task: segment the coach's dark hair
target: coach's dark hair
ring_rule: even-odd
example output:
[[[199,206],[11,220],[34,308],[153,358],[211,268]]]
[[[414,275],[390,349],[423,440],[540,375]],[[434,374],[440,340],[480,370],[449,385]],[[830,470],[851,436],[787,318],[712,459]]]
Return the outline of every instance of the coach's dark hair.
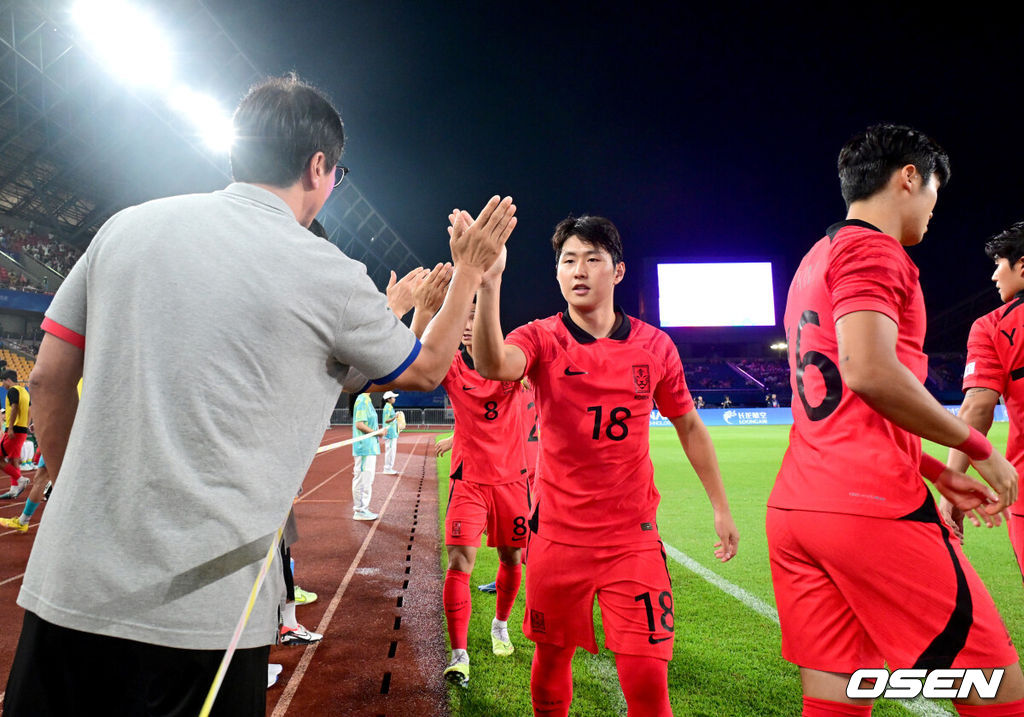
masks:
[[[230,157],[233,178],[237,181],[259,183],[286,188],[299,179],[311,157],[318,151],[324,152],[326,168],[333,168],[340,159],[344,144],[344,131],[341,118],[325,95],[293,74],[270,78],[253,85],[236,110],[233,119],[235,135]]]
[[[0,376],[0,380],[10,380],[16,382],[18,381],[18,375],[16,371],[8,369],[10,370],[3,371],[2,376]]]
[[[623,250],[620,235],[614,224],[605,217],[585,215],[577,218],[571,215],[557,224],[552,239],[552,244],[557,262],[560,256],[564,244],[572,236],[577,236],[582,240],[596,247],[605,249],[611,256],[613,264],[617,264],[623,261]]]
[[[1024,221],[1013,223],[1009,228],[992,236],[985,244],[985,253],[993,262],[1005,257],[1012,268],[1018,261],[1024,257]]]
[[[856,201],[868,198],[883,188],[895,171],[909,164],[913,164],[926,184],[935,173],[943,187],[948,183],[950,176],[950,167],[948,155],[936,142],[922,132],[906,126],[890,124],[878,124],[872,126],[850,139],[839,153],[838,170],[842,194],[847,206]]]

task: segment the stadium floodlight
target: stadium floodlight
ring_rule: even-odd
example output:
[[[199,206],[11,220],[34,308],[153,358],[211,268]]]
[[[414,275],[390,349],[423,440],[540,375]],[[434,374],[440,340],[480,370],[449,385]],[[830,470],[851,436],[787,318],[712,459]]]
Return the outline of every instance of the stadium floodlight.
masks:
[[[182,115],[191,123],[202,140],[210,149],[224,154],[230,149],[234,136],[234,130],[231,118],[213,97],[196,91],[184,86],[179,86],[166,98],[170,107]]]
[[[173,73],[173,62],[170,42],[154,20],[143,10],[123,0],[78,0],[71,10],[73,19],[82,32],[82,39],[90,49],[112,72],[130,84],[167,88]]]
[[[770,344],[770,348],[774,350],[781,351],[788,349],[788,344],[783,341]]]

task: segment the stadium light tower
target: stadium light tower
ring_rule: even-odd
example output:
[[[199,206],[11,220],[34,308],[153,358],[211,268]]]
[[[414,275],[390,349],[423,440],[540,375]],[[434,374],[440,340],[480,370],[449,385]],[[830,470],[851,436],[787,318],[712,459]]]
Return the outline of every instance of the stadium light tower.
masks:
[[[196,91],[182,85],[177,87],[168,97],[167,101],[170,107],[181,114],[196,128],[197,132],[207,146],[212,150],[219,153],[227,153],[231,146],[234,136],[232,119],[213,97]]]
[[[82,33],[82,39],[111,72],[132,85],[153,87],[164,89],[169,85],[173,74],[173,63],[171,47],[166,35],[146,12],[122,0],[78,0],[71,10],[72,18]]]

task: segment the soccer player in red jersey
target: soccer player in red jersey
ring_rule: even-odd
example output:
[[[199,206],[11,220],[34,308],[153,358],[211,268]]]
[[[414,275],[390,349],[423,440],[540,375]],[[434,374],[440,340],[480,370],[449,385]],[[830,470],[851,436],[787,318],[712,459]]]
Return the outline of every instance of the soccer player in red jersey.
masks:
[[[963,381],[965,397],[958,415],[961,419],[985,434],[989,431],[1000,396],[1004,397],[1010,424],[1010,430],[1006,455],[1019,474],[1024,474],[1024,380],[1024,315],[1024,230],[1024,222],[1018,222],[987,241],[985,252],[997,265],[991,278],[996,284],[1003,306],[974,321],[968,340],[968,352]],[[1008,525],[1010,540],[1024,578],[1024,502],[1018,497],[1017,502],[1009,507]],[[944,499],[940,505],[940,510],[962,537],[964,513]],[[969,461],[962,452],[951,450],[948,465],[956,471],[965,471]],[[981,523],[976,513],[970,517],[977,526]],[[1020,478],[1018,494],[1024,485],[1024,478]]]
[[[940,188],[949,178],[948,156],[929,137],[905,126],[877,125],[853,137],[840,152],[838,166],[847,219],[832,226],[803,259],[790,286],[785,317],[794,400],[790,442],[768,504],[767,527],[773,582],[781,624],[783,657],[799,666],[804,696],[804,715],[871,714],[871,701],[847,697],[850,674],[861,668],[1006,668],[995,704],[981,704],[976,692],[956,704],[961,714],[1024,715],[1024,680],[1013,644],[986,589],[941,520],[922,475],[962,509],[978,508],[991,519],[1016,499],[1016,471],[978,432],[950,414],[924,388],[928,360],[922,349],[927,319],[917,271],[905,248],[922,242]],[[963,450],[994,491],[922,453],[921,437]]]
[[[449,498],[445,519],[445,540],[449,558],[442,596],[452,651],[451,658],[444,674],[449,681],[465,686],[469,681],[468,628],[471,610],[470,579],[481,535],[486,530],[488,547],[497,547],[499,566],[496,582],[496,607],[491,629],[492,651],[499,656],[510,656],[514,649],[508,634],[507,622],[521,584],[521,550],[526,545],[529,492],[526,477],[525,436],[522,430],[524,404],[521,385],[515,381],[494,381],[483,378],[475,369],[473,357],[473,314],[472,310],[462,335],[463,351],[456,355],[442,385],[449,396],[455,419],[453,443],[439,443],[438,455],[451,444],[452,450]]]
[[[553,238],[558,283],[568,306],[565,312],[519,327],[503,341],[498,312],[503,257],[489,270],[479,292],[473,343],[478,370],[486,377],[506,381],[527,377],[534,389],[540,420],[540,453],[530,525],[524,633],[537,644],[531,672],[531,694],[536,715],[567,715],[572,697],[571,660],[577,646],[597,653],[592,614],[595,594],[601,608],[606,645],[615,654],[617,670],[630,715],[671,715],[666,674],[674,643],[673,599],[665,555],[657,527],[658,492],[654,484],[649,444],[649,418],[654,405],[674,424],[683,448],[705,489],[713,507],[717,557],[725,562],[735,555],[738,540],[710,436],[694,409],[676,347],[665,333],[628,315],[614,305],[614,289],[626,272],[618,230],[609,220],[597,216],[570,217],[557,224]]]

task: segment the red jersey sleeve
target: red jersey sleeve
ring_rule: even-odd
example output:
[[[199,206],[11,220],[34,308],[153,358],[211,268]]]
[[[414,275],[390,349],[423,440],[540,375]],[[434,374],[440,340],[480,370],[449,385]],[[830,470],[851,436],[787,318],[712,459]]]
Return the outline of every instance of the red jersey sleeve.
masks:
[[[506,338],[504,343],[517,347],[524,352],[526,359],[526,366],[523,375],[529,375],[531,370],[538,362],[542,362],[545,358],[545,344],[543,332],[540,328],[540,322],[532,322],[516,328]]]
[[[694,409],[694,403],[686,383],[682,364],[676,349],[666,335],[659,343],[658,350],[664,369],[664,373],[660,382],[656,385],[653,396],[656,405],[660,413],[666,418],[676,418],[685,414]]]
[[[972,325],[967,344],[967,362],[965,368],[962,387],[965,391],[970,388],[988,388],[1002,393],[1006,384],[1006,370],[999,359],[993,339],[993,331],[996,327],[991,323],[991,314],[976,320]]]
[[[900,244],[892,237],[872,231],[845,229],[838,234],[831,247],[825,279],[832,299],[834,320],[854,311],[874,311],[884,314],[898,324],[903,309],[917,280],[917,270]]]

